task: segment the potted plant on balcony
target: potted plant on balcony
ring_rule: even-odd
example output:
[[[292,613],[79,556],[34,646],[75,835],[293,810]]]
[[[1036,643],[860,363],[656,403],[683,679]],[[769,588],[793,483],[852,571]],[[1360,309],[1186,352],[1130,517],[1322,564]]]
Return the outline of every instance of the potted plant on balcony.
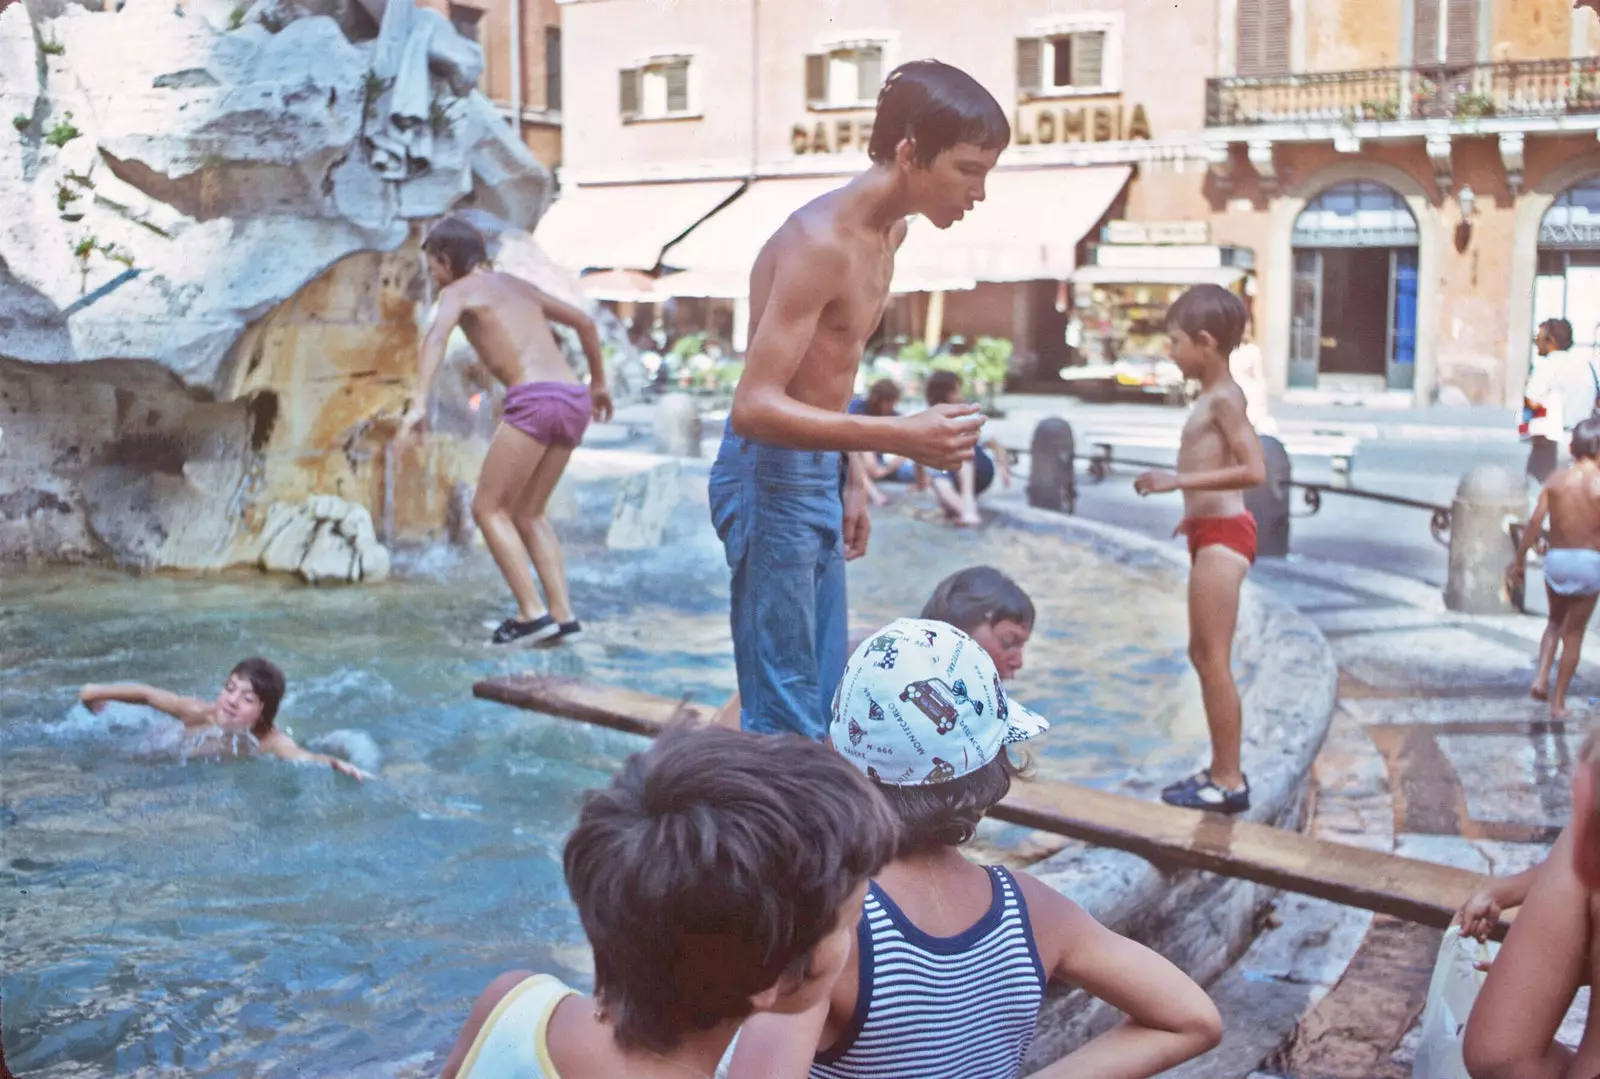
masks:
[[[1493,115],[1495,111],[1495,102],[1491,94],[1480,92],[1468,92],[1454,97],[1454,116],[1459,119],[1470,120]]]

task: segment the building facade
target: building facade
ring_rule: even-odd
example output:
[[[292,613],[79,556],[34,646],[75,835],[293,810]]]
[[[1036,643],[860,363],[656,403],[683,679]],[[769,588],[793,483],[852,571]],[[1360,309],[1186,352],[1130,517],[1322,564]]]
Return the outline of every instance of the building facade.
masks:
[[[1564,0],[1204,0],[1179,6],[1157,0],[862,0],[831,4],[738,0],[563,0],[565,132],[561,196],[539,233],[555,257],[575,269],[651,273],[640,294],[727,298],[734,307],[733,344],[740,345],[744,278],[762,241],[799,205],[865,167],[877,86],[897,63],[930,55],[964,68],[1011,112],[1014,134],[979,208],[945,234],[915,222],[898,263],[893,314],[903,331],[1005,335],[1040,368],[1159,348],[1160,311],[1187,284],[1215,280],[1248,296],[1274,392],[1328,398],[1510,402],[1519,395],[1538,318],[1567,316],[1586,345],[1599,336],[1600,244],[1600,34],[1593,12],[1571,12]]]
[[[419,0],[419,5],[432,7],[448,16],[458,33],[478,43],[484,51],[485,68],[479,89],[496,104],[538,160],[550,170],[562,164],[562,56],[561,7],[556,0]]]

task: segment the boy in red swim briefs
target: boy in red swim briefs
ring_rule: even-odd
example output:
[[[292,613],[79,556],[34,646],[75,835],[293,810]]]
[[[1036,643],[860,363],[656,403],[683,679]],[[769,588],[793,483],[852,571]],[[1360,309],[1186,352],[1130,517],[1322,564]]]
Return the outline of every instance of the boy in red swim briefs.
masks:
[[[1142,495],[1182,490],[1185,516],[1173,533],[1187,535],[1192,564],[1189,588],[1190,658],[1199,676],[1212,746],[1211,766],[1164,789],[1161,798],[1169,804],[1234,814],[1249,809],[1249,785],[1240,767],[1241,705],[1230,667],[1240,587],[1256,554],[1256,522],[1244,506],[1243,492],[1264,483],[1265,467],[1259,439],[1248,421],[1244,393],[1230,375],[1228,357],[1237,348],[1248,314],[1240,298],[1218,285],[1200,285],[1184,293],[1167,313],[1172,357],[1187,378],[1198,379],[1202,388],[1182,432],[1176,471],[1148,471],[1137,478],[1134,489]]]
[[[461,219],[447,217],[432,228],[422,245],[430,273],[440,290],[437,311],[421,347],[417,392],[396,436],[395,449],[400,452],[425,427],[430,396],[452,331],[459,325],[485,367],[508,387],[499,426],[488,451],[473,498],[472,514],[517,603],[517,616],[505,619],[491,636],[494,644],[571,638],[582,632],[569,601],[562,549],[545,514],[548,501],[591,418],[604,423],[612,414],[597,330],[587,314],[519,278],[492,269],[481,233]],[[550,327],[555,322],[575,329],[589,364],[590,378],[586,386],[575,377]],[[530,559],[549,604],[541,603],[529,566]]]

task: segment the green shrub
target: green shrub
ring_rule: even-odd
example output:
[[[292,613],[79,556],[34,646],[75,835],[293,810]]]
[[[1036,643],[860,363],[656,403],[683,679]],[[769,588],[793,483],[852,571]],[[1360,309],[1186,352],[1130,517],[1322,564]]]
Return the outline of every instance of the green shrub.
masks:
[[[64,118],[48,131],[45,136],[45,141],[59,149],[63,147],[73,139],[79,137],[82,133],[71,121],[74,114],[70,111],[64,112]]]
[[[31,120],[28,116],[21,114],[15,114],[12,119],[13,127],[19,132],[26,132],[31,125]]]

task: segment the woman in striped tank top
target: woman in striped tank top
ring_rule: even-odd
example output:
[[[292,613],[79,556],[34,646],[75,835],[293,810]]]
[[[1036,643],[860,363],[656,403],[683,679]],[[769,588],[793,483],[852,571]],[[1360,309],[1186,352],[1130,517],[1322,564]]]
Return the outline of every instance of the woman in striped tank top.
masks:
[[[924,613],[964,614],[978,641],[944,621],[901,619],[857,647],[836,696],[830,735],[833,747],[875,781],[899,815],[904,831],[895,858],[871,881],[853,950],[828,999],[802,1014],[753,1016],[740,1033],[728,1079],[888,1079],[1007,1079],[1016,1075],[1033,1037],[1046,984],[1053,979],[1077,985],[1126,1013],[1127,1020],[1036,1075],[1134,1079],[1153,1075],[1214,1047],[1221,1040],[1221,1017],[1203,990],[1163,957],[1106,929],[1070,900],[1025,873],[972,864],[958,849],[1018,775],[1005,747],[1041,733],[1048,724],[1006,696],[987,645],[997,622],[1008,622],[1026,638],[1034,612],[1024,593],[996,570],[981,570],[992,591],[1020,597],[1026,612],[949,603],[972,590],[943,584]],[[1018,643],[1005,659],[1008,674],[1020,664]]]

